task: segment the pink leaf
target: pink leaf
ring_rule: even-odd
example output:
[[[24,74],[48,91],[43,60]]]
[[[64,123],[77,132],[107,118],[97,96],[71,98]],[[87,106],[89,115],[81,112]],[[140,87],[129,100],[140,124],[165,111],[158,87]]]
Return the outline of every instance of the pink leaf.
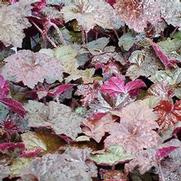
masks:
[[[12,120],[8,119],[4,121],[1,126],[2,126],[5,132],[9,135],[12,135],[19,132],[17,131],[21,131],[20,130],[17,126]]]
[[[44,7],[45,9],[46,4],[46,0],[40,0],[40,1],[33,4],[33,11],[35,11],[37,13],[43,9]]]
[[[16,149],[25,150],[25,146],[24,143],[19,142],[21,143],[14,143],[10,142],[8,143],[1,143],[0,146],[0,151],[2,152],[7,151],[11,151]]]
[[[146,87],[145,83],[141,80],[138,79],[125,84],[124,78],[120,77],[122,78],[115,77],[113,77],[111,78],[102,85],[101,90],[104,93],[106,93],[110,95],[111,96],[115,96],[121,93],[133,93],[133,91],[137,91],[138,89],[142,87]]]
[[[4,77],[0,75],[0,99],[4,98],[8,95],[9,91],[9,85],[7,81],[3,78]]]
[[[106,115],[106,113],[98,112],[96,113],[94,113],[89,116],[89,120],[93,121],[94,120],[98,120],[102,118],[102,117]]]
[[[70,84],[62,84],[64,85],[60,85],[55,88],[54,89],[49,91],[48,95],[53,96],[58,96],[64,92],[72,88],[74,86]]]
[[[26,112],[21,103],[17,101],[10,98],[4,98],[0,100],[0,102],[1,102],[10,108],[13,112],[17,113],[21,116],[24,117],[24,116]]]
[[[127,83],[125,87],[125,88],[128,92],[132,94],[137,92],[139,88],[143,87],[147,87],[146,86],[145,84],[142,80],[138,79]]]
[[[32,158],[38,156],[42,151],[42,149],[40,148],[37,149],[29,151],[23,151],[21,155],[19,156],[21,157],[28,158]]]
[[[169,58],[161,49],[158,44],[154,43],[155,42],[150,41],[151,44],[158,58],[159,58],[166,68],[171,68],[175,67],[176,63],[176,60],[174,59],[169,59]]]
[[[157,146],[160,141],[160,137],[154,130],[158,128],[158,124],[154,121],[158,118],[151,108],[142,101],[138,101],[131,103],[125,107],[120,111],[120,116],[121,120],[120,123],[115,122],[111,128],[110,127],[109,134],[110,134],[105,140],[105,146],[108,147],[117,144],[121,146],[126,150],[130,152],[134,152],[145,149],[146,148]]]
[[[166,157],[173,151],[179,147],[173,146],[167,146],[169,147],[164,147],[157,150],[156,155],[155,155],[158,160],[162,160],[161,159]]]

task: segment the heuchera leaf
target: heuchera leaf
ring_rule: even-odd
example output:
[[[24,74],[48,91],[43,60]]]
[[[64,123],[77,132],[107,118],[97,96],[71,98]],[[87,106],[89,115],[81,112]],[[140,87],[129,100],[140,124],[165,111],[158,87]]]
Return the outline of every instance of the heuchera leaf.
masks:
[[[13,151],[16,149],[19,149],[21,153],[24,149],[25,151],[25,147],[24,143],[14,143],[10,142],[8,143],[0,143],[0,152],[4,152],[2,153],[6,152]]]
[[[124,94],[128,93],[132,94],[136,91],[141,88],[146,87],[145,83],[141,80],[137,79],[138,80],[131,81],[127,83],[126,84],[124,78],[120,77],[112,77],[102,85],[101,89],[102,93],[109,94],[111,96],[115,96],[120,94],[121,93],[126,93]]]
[[[94,164],[90,163],[91,164],[85,163],[89,156],[91,150],[87,149],[80,149],[74,148],[76,149],[70,149],[66,150],[63,154],[53,153],[55,154],[49,154],[45,155],[41,158],[34,159],[28,166],[22,169],[21,174],[22,175],[30,174],[34,176],[39,180],[48,181],[53,180],[51,181],[62,180],[78,181],[82,180],[87,181],[92,181],[91,177],[96,175],[97,171]]]
[[[25,109],[24,108],[21,103],[17,101],[10,98],[5,98],[1,100],[0,101],[1,102],[7,106],[14,112],[19,114],[20,116],[24,117],[26,113]]]
[[[125,169],[126,173],[132,172],[135,168],[136,167],[137,167],[141,175],[143,175],[143,174],[151,169],[151,167],[153,167],[157,168],[158,166],[157,160],[155,158],[155,149],[148,149],[144,150],[141,151],[137,152],[136,152],[134,157],[130,162],[125,164]]]
[[[2,73],[4,77],[8,80],[15,82],[21,82],[21,81],[26,85],[32,89],[40,82],[43,83],[45,79],[47,83],[52,83],[56,81],[57,80],[61,81],[62,80],[63,68],[61,64],[57,59],[49,57],[48,55],[41,53],[37,52],[35,53],[29,50],[21,50],[16,54],[14,54],[3,60],[6,62],[6,63],[3,69]]]
[[[114,146],[111,146],[103,152],[104,151],[100,151],[96,154],[91,156],[91,159],[94,160],[97,164],[104,165],[114,165],[118,163],[122,163],[133,158],[134,157],[130,154],[126,153],[126,152],[121,146],[117,145],[112,145]]]
[[[115,4],[116,0],[106,0],[106,3],[107,1],[110,5],[114,6],[112,5]]]
[[[169,147],[164,147],[157,150],[156,155],[155,155],[158,160],[160,160],[166,157],[173,151],[179,147],[173,146],[167,146]]]
[[[109,128],[114,122],[114,121],[111,115],[110,114],[106,114],[108,115],[105,115],[99,119],[97,120],[87,120],[83,122],[84,126],[82,129],[84,133],[88,136],[92,138],[97,142],[99,143],[104,135],[105,135],[106,132],[108,132]]]
[[[26,148],[26,151],[33,151],[39,149],[41,149],[41,151],[47,151],[47,147],[45,142],[41,139],[40,139],[36,133],[32,132],[28,131],[30,132],[23,133],[21,136]]]
[[[161,63],[151,50],[147,50],[142,49],[144,50],[136,50],[133,52],[132,53],[130,57],[129,56],[129,61],[131,64],[128,69],[126,73],[126,76],[128,76],[133,80],[141,76],[149,77],[150,75],[154,75],[158,70],[163,68],[162,64]]]
[[[64,85],[60,85],[56,87],[52,90],[49,91],[48,95],[54,96],[57,97],[64,92],[72,88],[74,86],[71,84],[62,84]]]
[[[174,104],[173,104],[169,101],[165,100],[161,100],[163,101],[160,101],[159,105],[154,108],[154,109],[158,116],[158,120],[157,121],[159,125],[161,130],[165,130],[172,126],[174,126],[177,122],[181,121],[181,101],[178,101]]]
[[[11,120],[9,119],[7,119],[4,121],[3,122],[1,125],[1,126],[8,136],[10,136],[14,134],[19,132],[20,130],[16,124]]]
[[[160,3],[161,3],[160,6],[161,8],[162,6],[161,10],[161,14],[164,19],[167,23],[180,28],[181,26],[181,19],[179,15],[180,15],[181,9],[181,5],[180,0],[173,0],[169,1],[165,0],[161,0]]]
[[[171,59],[165,54],[161,48],[160,46],[155,43],[151,41],[151,44],[156,54],[166,68],[172,68],[176,66],[176,59]]]
[[[29,124],[30,127],[39,128],[39,127],[43,127],[52,128],[54,132],[58,135],[65,135],[69,137],[74,140],[77,137],[78,133],[81,133],[80,124],[81,124],[83,120],[84,119],[70,109],[71,108],[62,104],[57,103],[53,101],[49,102],[47,106],[42,103],[34,101],[29,101],[29,102],[25,107],[28,113],[27,112],[27,117]]]
[[[132,172],[136,166],[142,175],[151,169],[151,167],[155,167],[158,171],[157,174],[159,174],[159,178],[161,179],[165,178],[165,179],[169,178],[168,180],[172,179],[173,178],[177,181],[180,177],[180,165],[181,167],[180,160],[180,145],[181,147],[180,141],[176,139],[173,139],[169,141],[160,146],[160,144],[158,147],[145,150],[138,152],[135,154],[135,158],[125,165],[125,168],[126,172]],[[169,158],[167,159],[163,159],[167,156],[169,156]],[[161,166],[162,170],[160,171],[159,167],[160,168]],[[164,177],[163,176],[164,173]]]
[[[24,116],[26,112],[21,103],[11,98],[7,98],[7,97],[9,93],[9,85],[7,81],[1,76],[0,77],[0,102],[9,107],[13,112],[17,113],[21,116],[23,117]]]
[[[0,7],[0,25],[1,23],[0,32],[0,41],[2,41],[6,46],[8,45],[12,45],[16,47],[22,47],[23,38],[25,37],[23,30],[31,26],[31,25],[26,17],[29,16],[31,16],[31,3],[33,3],[33,0],[32,1],[24,0],[22,1],[14,3],[11,5],[4,5]]]
[[[20,156],[20,157],[27,158],[33,158],[38,156],[42,151],[42,149],[40,148],[37,149],[29,151],[23,151]]]
[[[9,86],[8,81],[5,80],[1,74],[0,77],[0,99],[2,99],[6,97],[7,97],[7,96],[9,93]]]
[[[94,0],[88,1],[90,0],[78,1],[80,0],[75,0],[71,5],[67,6],[65,6],[62,10],[64,17],[65,21],[67,22],[72,20],[75,19],[77,20],[79,25],[87,32],[94,28],[94,26],[98,25],[106,29],[121,28],[119,27],[123,24],[121,20],[117,14],[116,13],[112,6],[103,0],[97,0],[99,1]],[[101,15],[101,20],[100,18]]]
[[[100,88],[100,87],[99,83],[95,81],[93,84],[89,84],[79,85],[78,87],[78,91],[77,89],[76,94],[80,96],[80,94],[83,98],[82,97],[81,101],[85,107],[86,106],[87,106],[91,104],[91,102],[95,100],[98,96],[98,92]]]
[[[154,1],[154,0],[147,1],[141,0],[142,1],[124,0],[116,0],[116,4],[114,4],[115,9],[116,9],[119,14],[121,18],[129,27],[129,28],[133,29],[138,32],[142,32],[145,30],[143,29],[147,27],[148,22],[152,24],[153,25],[157,25],[160,20],[161,20],[160,13],[160,9],[158,1]]]
[[[173,146],[178,148],[171,152],[170,151],[168,159],[162,159],[161,163],[162,173],[159,173],[159,175],[163,174],[164,172],[164,178],[167,180],[179,181],[181,177],[181,161],[180,163],[181,155],[181,142],[177,139],[171,139],[171,140],[165,143],[164,145],[168,147],[169,146]],[[161,176],[160,178],[162,178]]]
[[[152,85],[148,90],[148,94],[163,99],[171,99],[174,95],[174,91],[172,87],[166,82],[162,81],[164,82],[158,82]]]
[[[142,149],[147,148],[158,145],[160,141],[159,135],[153,130],[159,127],[155,121],[156,120],[156,116],[153,111],[153,110],[148,107],[147,105],[142,102],[137,101],[130,104],[123,108],[121,112],[120,111],[120,116],[121,118],[120,123],[115,123],[111,126],[109,131],[110,135],[105,140],[105,146],[108,147],[117,144],[123,147],[126,151],[134,153],[137,151],[144,150]]]

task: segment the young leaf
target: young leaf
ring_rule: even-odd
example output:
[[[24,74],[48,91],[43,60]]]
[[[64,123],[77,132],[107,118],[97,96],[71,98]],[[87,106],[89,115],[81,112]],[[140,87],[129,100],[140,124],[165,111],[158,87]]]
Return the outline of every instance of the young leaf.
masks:
[[[181,90],[179,86],[179,85],[181,82],[181,68],[175,68],[177,69],[169,70],[161,70],[156,72],[155,75],[152,75],[151,80],[156,83],[157,82],[164,82],[168,83],[172,88],[173,86],[174,94],[174,95],[178,97],[179,98],[181,98]]]
[[[52,90],[49,91],[48,94],[49,95],[57,97],[61,95],[59,94],[61,94],[66,91],[72,88],[74,86],[70,84],[63,84],[61,85],[60,85],[56,87]]]
[[[137,91],[139,88],[146,87],[145,83],[141,80],[138,79],[127,83],[125,83],[125,81],[123,77],[113,77],[111,78],[102,85],[101,90],[102,92],[106,94],[106,93],[110,95],[110,96],[114,96],[118,95],[122,93],[130,93],[130,94],[134,92],[132,91]]]

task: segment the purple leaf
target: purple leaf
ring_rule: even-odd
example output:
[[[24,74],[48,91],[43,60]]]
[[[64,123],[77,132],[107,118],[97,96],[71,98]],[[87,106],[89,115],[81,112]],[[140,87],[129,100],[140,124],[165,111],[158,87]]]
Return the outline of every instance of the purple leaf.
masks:
[[[72,88],[74,86],[71,84],[62,84],[64,85],[60,85],[55,88],[54,89],[49,91],[48,95],[53,96],[58,96],[62,94],[64,92]]]
[[[146,87],[145,83],[141,80],[138,79],[127,83],[125,85],[125,81],[123,77],[113,77],[111,78],[102,85],[101,90],[104,93],[106,93],[110,95],[111,96],[115,96],[121,93],[131,93],[132,95],[133,91],[137,91],[139,88]]]
[[[24,143],[20,142],[21,143],[14,143],[10,142],[8,143],[1,143],[0,146],[0,152],[9,151],[17,149],[24,150],[25,150],[25,146]]]
[[[167,146],[169,147],[164,147],[157,150],[156,155],[155,155],[158,160],[162,160],[161,159],[166,157],[172,152],[179,147],[173,146]]]
[[[0,99],[0,103],[1,102],[7,106],[14,112],[18,114],[23,117],[25,117],[23,116],[27,113],[26,112],[21,103],[17,101],[10,98],[2,98],[4,99]]]
[[[128,92],[131,94],[138,93],[136,92],[140,89],[138,88],[146,87],[146,85],[142,80],[138,79],[127,83],[125,87],[125,88],[127,91]]]
[[[1,99],[5,98],[8,94],[9,92],[9,86],[8,82],[4,79],[2,75],[0,75],[0,99]]]
[[[158,47],[160,46],[155,43],[151,41],[149,42],[151,42],[151,46],[152,46],[158,58],[159,58],[166,68],[171,68],[175,67],[176,63],[176,60],[174,59],[170,59],[163,51],[163,49],[162,51],[160,47]]]
[[[42,151],[42,149],[40,148],[37,149],[28,151],[23,151],[21,155],[19,156],[21,157],[28,158],[32,158],[38,156]]]

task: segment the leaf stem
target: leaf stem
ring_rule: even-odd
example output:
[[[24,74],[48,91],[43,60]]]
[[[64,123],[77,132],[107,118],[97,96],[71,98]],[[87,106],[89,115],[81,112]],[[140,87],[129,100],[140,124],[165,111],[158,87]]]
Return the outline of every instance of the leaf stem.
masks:
[[[45,44],[46,44],[45,39],[46,38],[53,47],[56,48],[57,46],[56,45],[47,34],[47,33],[40,28],[36,23],[32,22],[32,23],[38,30],[41,34]]]
[[[159,162],[158,165],[159,173],[160,181],[166,181],[162,170],[161,165]]]

